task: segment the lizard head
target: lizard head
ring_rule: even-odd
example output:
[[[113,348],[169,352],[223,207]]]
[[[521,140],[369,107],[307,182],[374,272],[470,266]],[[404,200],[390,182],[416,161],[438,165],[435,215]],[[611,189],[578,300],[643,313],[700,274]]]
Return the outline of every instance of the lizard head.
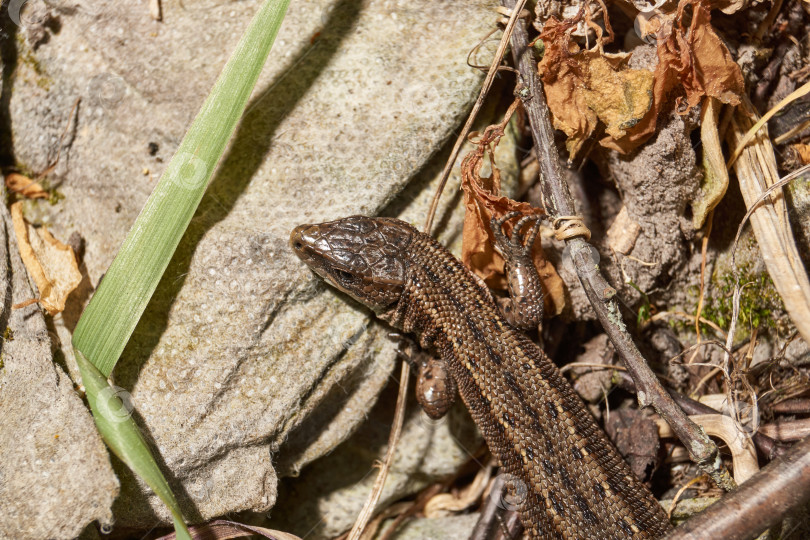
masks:
[[[332,285],[379,313],[391,307],[399,300],[407,280],[408,266],[407,249],[417,231],[405,222],[390,218],[373,218],[361,216],[354,216],[318,224],[300,225],[293,230],[290,237],[290,245],[294,252],[316,273]]]

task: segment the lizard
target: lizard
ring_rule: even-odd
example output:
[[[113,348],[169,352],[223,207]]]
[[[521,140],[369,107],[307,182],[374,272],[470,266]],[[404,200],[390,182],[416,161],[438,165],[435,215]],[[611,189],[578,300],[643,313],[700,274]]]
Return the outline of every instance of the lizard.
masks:
[[[353,216],[329,222],[300,225],[291,232],[290,247],[321,278],[371,309],[381,319],[403,332],[415,334],[422,349],[436,353],[503,471],[514,479],[517,508],[528,539],[648,539],[660,537],[671,529],[666,513],[643,483],[638,480],[555,365],[537,345],[504,317],[484,283],[437,241],[403,221],[394,218]],[[507,262],[514,253],[525,255],[514,243],[505,246],[505,234],[494,234]],[[491,222],[499,231],[506,216]],[[513,238],[520,233],[519,222],[513,230]]]

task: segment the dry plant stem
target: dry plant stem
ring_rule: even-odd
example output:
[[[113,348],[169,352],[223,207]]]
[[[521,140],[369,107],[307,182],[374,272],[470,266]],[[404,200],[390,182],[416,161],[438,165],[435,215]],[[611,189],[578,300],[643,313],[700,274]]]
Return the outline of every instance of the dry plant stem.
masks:
[[[796,135],[810,127],[810,119],[809,119],[797,125],[791,129],[787,132],[774,139],[773,142],[776,145],[780,145],[788,141]]]
[[[779,421],[769,424],[764,425],[760,427],[761,432],[766,434],[780,441],[796,441],[802,439],[810,434],[810,419],[806,418],[793,421]]]
[[[602,276],[592,253],[593,249],[581,236],[566,240],[581,283],[594,310],[616,350],[622,358],[638,389],[638,399],[641,406],[651,405],[672,427],[674,433],[689,451],[692,458],[724,490],[734,489],[734,482],[719,457],[717,447],[700,428],[689,419],[660,384],[633,342],[622,320],[615,291]],[[525,23],[518,21],[512,36],[512,52],[523,82],[515,91],[522,100],[530,122],[535,150],[541,169],[541,187],[546,210],[552,217],[575,215],[576,211],[566,184],[563,180],[548,109],[543,96],[542,84],[537,75],[537,64],[529,47]],[[514,0],[501,0],[502,5],[510,9],[514,9]]]
[[[505,492],[506,486],[506,482],[493,482],[492,488],[485,500],[477,522],[468,540],[491,540],[498,537],[504,518],[509,512],[502,503],[507,495]]]
[[[775,404],[770,407],[771,412],[775,414],[810,414],[810,399],[795,398],[797,399],[791,399],[781,402]]]
[[[743,483],[759,471],[756,449],[751,439],[740,431],[734,419],[728,415],[716,414],[696,415],[689,417],[702,427],[706,433],[723,441],[732,455],[734,478],[738,485]],[[658,418],[657,423],[660,438],[671,438],[673,434],[669,425],[663,419]]]
[[[770,211],[782,210],[781,215],[787,210],[781,204],[778,208],[772,200],[769,204],[763,204],[777,191],[790,182],[810,172],[810,165],[805,165],[782,178],[763,190],[756,199],[751,201],[748,210],[738,226],[732,249],[732,268],[736,268],[736,250],[745,225],[750,218],[756,234],[766,236],[764,242],[771,242],[771,246],[763,245],[763,241],[758,238],[761,251],[770,250],[782,240],[772,229],[763,225],[778,220],[770,216]],[[810,329],[810,314],[807,314],[807,307],[802,301],[805,295],[802,290],[808,279],[800,273],[803,269],[792,236],[783,243],[785,250],[781,252],[775,250],[766,257],[763,253],[767,268],[770,259],[773,265],[773,259],[780,256],[786,260],[796,261],[790,270],[795,270],[796,279],[791,281],[793,290],[787,291],[799,297],[798,301],[779,290],[785,286],[775,277],[776,271],[768,268],[775,285],[800,333],[806,340]],[[739,273],[735,271],[735,282],[732,318],[726,343],[733,343],[734,333],[739,312],[739,299],[741,292],[739,281]],[[760,208],[764,208],[764,214],[757,224],[752,216]],[[791,277],[789,272],[781,265],[774,270],[787,274],[785,281]],[[747,190],[743,189],[745,199]],[[723,361],[728,362],[727,355]],[[777,202],[784,202],[777,198]],[[742,174],[738,171],[738,177]]]
[[[405,520],[424,510],[426,504],[436,496],[440,495],[440,492],[447,487],[440,484],[433,484],[418,494],[415,501],[408,503],[404,503],[404,508],[394,514],[389,512],[389,508],[392,508],[398,505],[392,505],[379,514],[375,520],[389,513],[391,515],[387,517],[396,516],[390,525],[388,525],[383,534],[378,535],[374,532],[369,530],[365,531],[361,540],[371,540],[376,538],[380,540],[389,540],[397,534],[399,528]],[[385,520],[381,518],[380,523]]]
[[[789,448],[763,433],[757,432],[751,437],[760,454],[769,461],[783,455]],[[674,390],[668,390],[669,394],[678,405],[689,415],[716,414],[721,414],[719,411],[705,404],[688,397]],[[619,373],[618,385],[627,390],[635,391],[635,385],[632,379],[627,374]]]
[[[402,361],[400,383],[397,401],[397,406],[389,438],[386,456],[380,465],[380,469],[369,497],[348,536],[348,540],[358,540],[364,529],[370,520],[381,495],[388,472],[390,468],[402,428],[405,414],[405,407],[410,369],[409,362]]]
[[[731,168],[748,144],[752,142],[761,128],[774,116],[787,105],[796,100],[810,93],[810,81],[809,81],[793,92],[784,98],[776,105],[758,120],[745,134],[742,139],[737,144],[735,150],[727,163],[727,168]]]
[[[520,0],[518,9],[514,9],[507,23],[497,50],[481,89],[478,97],[456,141],[444,168],[435,194],[430,207],[423,230],[427,234],[431,234],[432,225],[438,203],[450,173],[463,144],[466,139],[479,112],[490,89],[495,76],[498,71],[503,57],[507,48],[511,34],[527,0]]]
[[[810,499],[810,438],[806,438],[789,449],[785,455],[773,461],[734,492],[725,496],[722,500],[687,521],[664,538],[668,540],[682,540],[698,538],[722,538],[726,540],[743,540],[756,538],[761,532],[779,523],[786,515],[803,507]]]
[[[704,304],[705,290],[705,276],[708,242],[712,231],[714,210],[708,213],[705,226],[706,229],[701,244],[700,288],[698,304],[694,318],[694,323],[697,339],[697,343],[700,343],[702,339],[700,328],[700,321]],[[691,364],[698,353],[697,348],[687,362],[687,364]]]
[[[705,475],[701,475],[691,479],[680,488],[675,495],[672,500],[668,509],[667,510],[667,514],[670,519],[672,518],[672,513],[681,497],[684,491],[691,486],[704,480],[709,478]]]

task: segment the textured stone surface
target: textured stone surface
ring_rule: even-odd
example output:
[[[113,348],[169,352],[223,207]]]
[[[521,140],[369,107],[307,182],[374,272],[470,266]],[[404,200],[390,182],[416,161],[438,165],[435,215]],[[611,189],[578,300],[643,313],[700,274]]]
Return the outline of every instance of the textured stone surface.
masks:
[[[385,328],[370,324],[369,314],[323,286],[287,249],[287,236],[294,225],[357,213],[404,215],[421,224],[432,193],[429,182],[441,166],[440,150],[464,116],[477,92],[481,74],[466,65],[467,53],[493,25],[488,2],[462,3],[451,8],[431,2],[293,2],[246,114],[178,251],[113,375],[115,383],[130,392],[141,425],[157,452],[186,514],[195,521],[245,509],[264,512],[275,503],[277,477],[274,462],[283,458],[286,472],[294,472],[342,442],[364,418],[390,374],[395,350]],[[58,0],[49,8],[60,24],[35,51],[21,50],[10,109],[16,160],[29,171],[43,171],[52,158],[66,124],[70,123],[59,163],[49,179],[66,198],[56,205],[29,203],[26,216],[49,225],[59,239],[78,231],[86,240],[85,281],[54,328],[65,345],[83,307],[104,272],[258,3],[216,1],[163,4],[163,23],[150,20],[146,4],[90,0]],[[168,518],[167,510],[119,465],[123,490],[113,509],[119,525],[149,527]],[[445,212],[438,219],[447,240],[457,239],[460,221]],[[457,207],[459,199],[451,184],[442,204]],[[70,351],[63,347],[67,365],[76,376]]]
[[[333,452],[304,469],[300,477],[285,479],[281,485],[278,505],[269,513],[270,521],[266,526],[291,532],[309,540],[333,538],[351,527],[370,493],[377,471],[371,464],[384,456],[396,398],[396,385],[392,376],[392,382],[359,430]],[[462,464],[471,459],[484,444],[462,404],[458,402],[447,416],[437,421],[432,420],[423,413],[411,397],[400,442],[378,508],[384,508],[404,495],[415,493],[437,479],[449,477]],[[444,538],[444,536],[428,536],[428,538]]]
[[[460,540],[468,538],[477,520],[477,515],[463,515],[443,518],[425,519],[427,518],[408,520],[392,537],[393,540],[419,540],[428,538],[433,539],[454,540]]]
[[[3,337],[0,355],[0,538],[76,538],[89,521],[97,520],[108,525],[112,520],[110,507],[118,492],[118,481],[112,471],[107,451],[98,434],[89,412],[75,391],[71,380],[59,365],[54,364],[48,332],[42,313],[37,305],[14,310],[10,306],[31,299],[34,294],[18,252],[10,217],[6,208],[2,205],[0,221],[0,274],[5,284],[0,293],[2,309],[0,328]]]

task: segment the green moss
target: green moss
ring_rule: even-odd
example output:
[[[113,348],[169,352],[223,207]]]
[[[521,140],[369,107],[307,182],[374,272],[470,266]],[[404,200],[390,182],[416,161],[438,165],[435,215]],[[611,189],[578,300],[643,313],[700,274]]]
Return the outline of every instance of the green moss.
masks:
[[[653,309],[648,295],[641,290],[636,284],[631,281],[628,284],[637,291],[639,292],[642,298],[642,302],[637,311],[637,326],[640,328],[650,320],[652,316]]]
[[[49,195],[48,202],[52,205],[56,205],[57,203],[65,198],[65,196],[55,188],[51,189],[53,190],[49,190]]]
[[[533,47],[536,60],[538,62],[542,60],[545,54],[545,44],[541,39],[537,39],[534,43]]]
[[[30,68],[36,76],[35,84],[44,90],[49,90],[53,80],[46,76],[45,70],[40,62],[34,55],[22,36],[18,33],[17,38],[17,42],[19,54],[18,57],[18,63],[26,66]],[[22,78],[26,81],[26,76]]]
[[[737,334],[739,339],[746,339],[751,328],[777,328],[785,324],[780,317],[774,316],[783,314],[785,310],[782,300],[776,290],[770,277],[767,273],[754,274],[747,268],[742,268],[740,272],[740,284],[742,288],[740,299],[740,310],[737,327]],[[729,329],[733,312],[733,298],[735,283],[734,275],[725,274],[712,280],[712,294],[706,297],[702,313],[702,317],[715,323],[722,328]],[[707,326],[703,330],[711,332]]]
[[[10,327],[6,327],[6,328],[3,334],[3,338],[1,338],[5,341],[9,341],[9,342],[14,340],[14,337],[13,332]]]

